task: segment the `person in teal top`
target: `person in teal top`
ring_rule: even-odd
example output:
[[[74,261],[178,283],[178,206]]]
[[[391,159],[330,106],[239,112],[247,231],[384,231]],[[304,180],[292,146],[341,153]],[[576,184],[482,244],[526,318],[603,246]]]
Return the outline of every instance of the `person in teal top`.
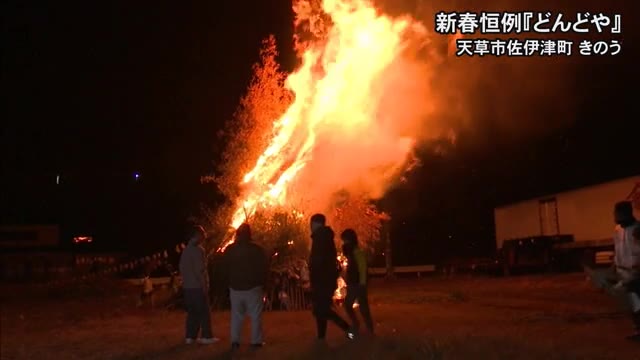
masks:
[[[353,308],[354,302],[358,300],[359,309],[368,330],[372,335],[374,331],[373,323],[368,302],[367,288],[368,284],[368,269],[366,253],[358,246],[358,241],[356,232],[352,229],[346,229],[341,234],[341,238],[343,242],[342,248],[344,256],[347,258],[346,278],[347,292],[344,303],[345,310],[349,316],[352,322],[353,329],[352,333],[357,334],[359,329],[359,322],[357,317]]]

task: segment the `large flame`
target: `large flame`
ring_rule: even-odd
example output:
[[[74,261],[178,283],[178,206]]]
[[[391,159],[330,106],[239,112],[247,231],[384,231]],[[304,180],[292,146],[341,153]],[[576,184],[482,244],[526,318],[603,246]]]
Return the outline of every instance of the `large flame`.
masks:
[[[244,193],[232,218],[232,226],[236,228],[260,207],[282,206],[291,203],[294,197],[303,198],[315,204],[316,210],[322,210],[331,194],[343,189],[355,190],[372,198],[382,196],[392,180],[406,165],[415,142],[415,130],[409,125],[418,121],[419,116],[407,96],[416,79],[412,77],[411,64],[402,61],[402,54],[417,40],[422,41],[427,33],[422,26],[408,17],[394,19],[380,14],[370,2],[363,0],[323,0],[321,9],[315,9],[309,0],[300,0],[294,3],[296,25],[306,21],[314,34],[301,53],[301,66],[287,78],[286,87],[294,93],[295,99],[281,118],[274,121],[274,137],[251,171],[244,176],[243,184]],[[330,21],[318,21],[322,16],[329,17]],[[228,240],[221,248],[222,251],[232,240]]]

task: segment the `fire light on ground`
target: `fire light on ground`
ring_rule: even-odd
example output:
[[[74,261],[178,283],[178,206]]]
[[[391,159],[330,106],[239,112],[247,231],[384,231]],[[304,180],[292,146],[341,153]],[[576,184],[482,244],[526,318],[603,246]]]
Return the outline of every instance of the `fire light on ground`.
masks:
[[[380,197],[396,176],[406,168],[416,139],[409,125],[419,120],[397,82],[415,82],[407,65],[399,64],[402,55],[412,44],[422,41],[426,35],[424,27],[410,18],[393,18],[380,14],[372,4],[365,0],[323,0],[321,11],[331,18],[331,24],[317,21],[319,12],[308,0],[294,1],[297,25],[305,21],[322,31],[311,31],[322,35],[306,43],[302,53],[300,67],[287,78],[286,85],[295,95],[295,99],[280,119],[274,119],[272,140],[252,169],[244,177],[242,184],[244,192],[238,203],[231,224],[235,229],[258,209],[290,205],[293,198],[304,197],[314,203],[317,210],[321,208],[320,203],[339,190],[354,189],[372,198]],[[228,238],[218,251],[222,251],[233,241]]]

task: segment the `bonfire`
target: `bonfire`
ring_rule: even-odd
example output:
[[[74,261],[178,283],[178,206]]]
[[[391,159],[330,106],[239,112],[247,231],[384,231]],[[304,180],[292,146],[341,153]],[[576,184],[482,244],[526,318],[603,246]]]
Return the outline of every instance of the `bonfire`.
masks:
[[[299,218],[318,212],[340,215],[337,203],[346,198],[372,200],[381,198],[390,186],[398,180],[404,172],[415,164],[414,150],[418,125],[423,119],[424,97],[415,95],[415,77],[421,74],[421,65],[411,59],[426,43],[428,33],[424,26],[408,16],[395,18],[383,14],[368,0],[299,0],[294,2],[296,34],[295,43],[300,62],[299,67],[285,78],[284,87],[294,96],[279,118],[274,118],[263,151],[242,178],[230,225],[234,229],[258,212],[284,209]],[[387,216],[365,206],[361,211],[363,216],[375,216],[378,223]],[[222,252],[234,239],[229,235],[217,249]]]

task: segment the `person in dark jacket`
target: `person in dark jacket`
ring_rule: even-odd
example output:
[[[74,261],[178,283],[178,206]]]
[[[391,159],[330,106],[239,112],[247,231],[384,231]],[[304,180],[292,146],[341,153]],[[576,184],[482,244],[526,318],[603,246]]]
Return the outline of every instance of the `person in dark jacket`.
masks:
[[[186,344],[192,344],[196,339],[201,330],[201,338],[197,341],[202,344],[212,344],[220,340],[212,336],[209,301],[208,295],[209,289],[209,280],[208,276],[206,255],[202,243],[206,237],[205,230],[200,226],[195,226],[190,233],[188,245],[181,254],[179,266],[181,276],[182,276],[185,306],[187,311],[186,328]]]
[[[345,310],[351,319],[353,326],[353,332],[357,334],[359,327],[359,322],[353,308],[354,303],[357,299],[359,309],[369,332],[373,335],[374,329],[369,307],[367,291],[368,269],[367,261],[365,252],[359,248],[357,236],[356,232],[352,229],[346,229],[341,234],[341,238],[343,242],[342,251],[347,260],[346,278],[347,292],[344,304]]]
[[[244,318],[247,313],[252,323],[251,347],[255,349],[263,346],[262,318],[264,289],[267,272],[267,259],[263,248],[252,242],[251,231],[249,224],[243,224],[237,229],[234,243],[225,250],[224,260],[229,282],[231,309],[231,334],[232,350],[239,349],[241,331]]]
[[[326,337],[327,321],[331,320],[345,332],[348,338],[353,338],[349,324],[343,319],[332,309],[333,295],[337,287],[337,281],[339,274],[339,268],[334,240],[334,233],[332,229],[326,225],[326,217],[321,214],[316,214],[311,217],[312,244],[310,258],[310,279],[313,313],[316,319],[318,339],[322,340]]]

